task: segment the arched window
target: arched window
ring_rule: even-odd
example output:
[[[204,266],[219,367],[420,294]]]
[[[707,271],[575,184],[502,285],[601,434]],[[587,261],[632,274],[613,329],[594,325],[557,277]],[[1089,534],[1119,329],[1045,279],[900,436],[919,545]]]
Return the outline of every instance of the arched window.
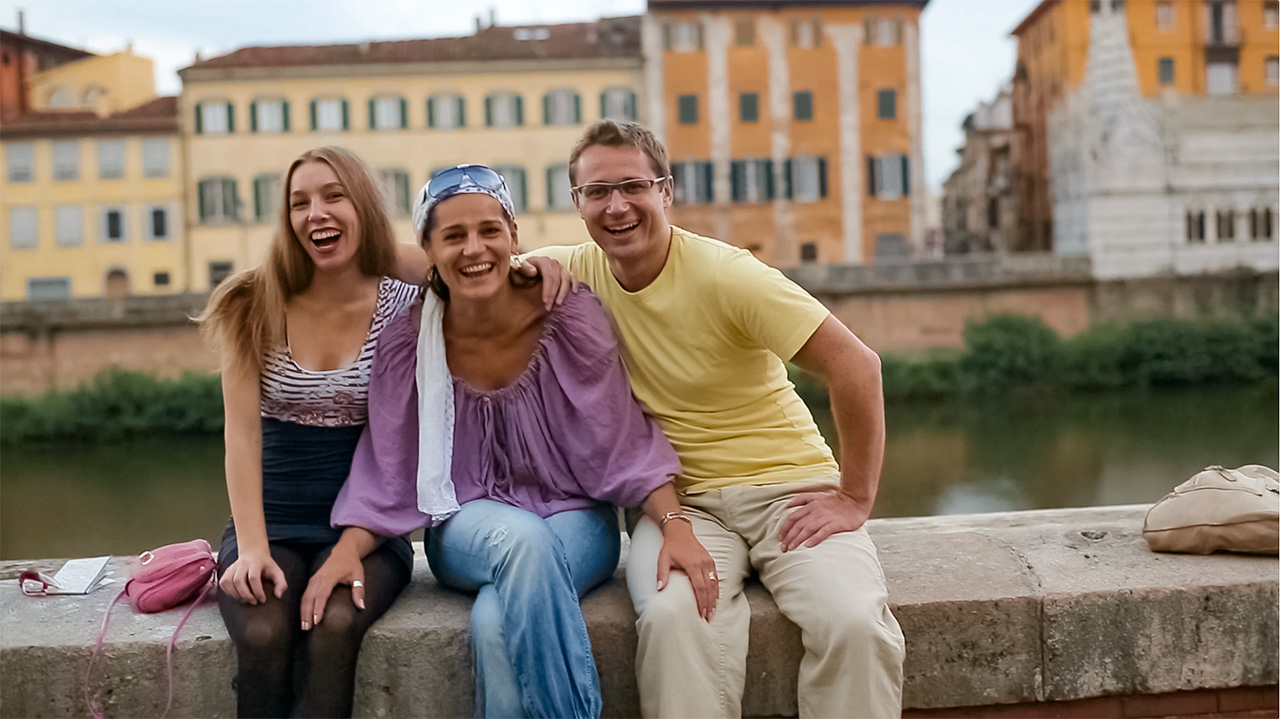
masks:
[[[76,99],[74,93],[69,89],[63,86],[55,86],[49,91],[48,104],[51,109],[72,109],[76,107]]]

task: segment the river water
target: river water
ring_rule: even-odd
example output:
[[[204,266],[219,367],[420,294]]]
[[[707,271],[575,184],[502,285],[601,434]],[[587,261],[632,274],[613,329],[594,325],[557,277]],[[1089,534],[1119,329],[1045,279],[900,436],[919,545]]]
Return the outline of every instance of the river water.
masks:
[[[921,406],[889,406],[885,463],[874,517],[893,517],[1153,502],[1205,465],[1278,464],[1280,427],[1276,389],[1270,388],[1131,394]],[[221,438],[153,440],[111,444],[5,446],[0,454],[0,559],[43,558],[136,553],[166,543],[204,536],[216,544],[228,517]],[[814,411],[829,438],[830,418],[823,407]]]

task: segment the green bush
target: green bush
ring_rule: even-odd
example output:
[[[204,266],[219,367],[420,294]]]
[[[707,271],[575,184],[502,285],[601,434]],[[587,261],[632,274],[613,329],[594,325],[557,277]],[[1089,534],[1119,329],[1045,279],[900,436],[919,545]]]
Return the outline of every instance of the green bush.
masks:
[[[1014,315],[998,315],[981,322],[967,324],[964,331],[966,351],[959,360],[959,369],[969,390],[977,394],[1003,394],[1014,387],[1043,384],[1050,379],[1061,358],[1060,340],[1056,333],[1039,318]]]

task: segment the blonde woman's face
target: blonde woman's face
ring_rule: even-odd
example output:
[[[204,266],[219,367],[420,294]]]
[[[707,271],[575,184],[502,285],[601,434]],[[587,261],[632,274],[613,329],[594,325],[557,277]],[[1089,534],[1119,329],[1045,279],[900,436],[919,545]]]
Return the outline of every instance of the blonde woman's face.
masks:
[[[290,223],[297,239],[312,260],[318,272],[336,272],[345,270],[355,262],[361,236],[359,218],[348,191],[342,184],[330,165],[321,161],[309,161],[298,166],[292,174],[289,191]]]

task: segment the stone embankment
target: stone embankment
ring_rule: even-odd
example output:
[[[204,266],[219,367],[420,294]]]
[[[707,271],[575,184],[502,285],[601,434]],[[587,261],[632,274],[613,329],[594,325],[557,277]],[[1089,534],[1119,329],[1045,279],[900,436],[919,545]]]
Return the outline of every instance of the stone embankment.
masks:
[[[1274,716],[1277,678],[1277,559],[1221,555],[1207,557],[1159,555],[1148,552],[1140,534],[1142,506],[875,520],[868,525],[880,549],[893,607],[907,638],[905,701],[909,716]],[[355,715],[392,717],[473,716],[467,597],[440,588],[420,558],[411,587],[366,639],[358,672]],[[4,562],[0,572],[0,717],[60,717],[85,715],[84,675],[105,607],[120,584],[87,597],[25,598],[13,578],[31,562]],[[93,685],[109,716],[159,716],[165,701],[165,646],[181,613],[142,616],[117,606]],[[174,656],[174,716],[233,717],[234,652],[213,604],[199,608],[183,631]],[[796,716],[796,669],[803,650],[799,634],[757,584],[748,589],[752,620],[745,717]],[[636,716],[638,707],[634,669],[635,619],[620,570],[614,581],[582,602],[602,676],[606,716]],[[112,561],[117,582],[127,578],[129,559]]]

